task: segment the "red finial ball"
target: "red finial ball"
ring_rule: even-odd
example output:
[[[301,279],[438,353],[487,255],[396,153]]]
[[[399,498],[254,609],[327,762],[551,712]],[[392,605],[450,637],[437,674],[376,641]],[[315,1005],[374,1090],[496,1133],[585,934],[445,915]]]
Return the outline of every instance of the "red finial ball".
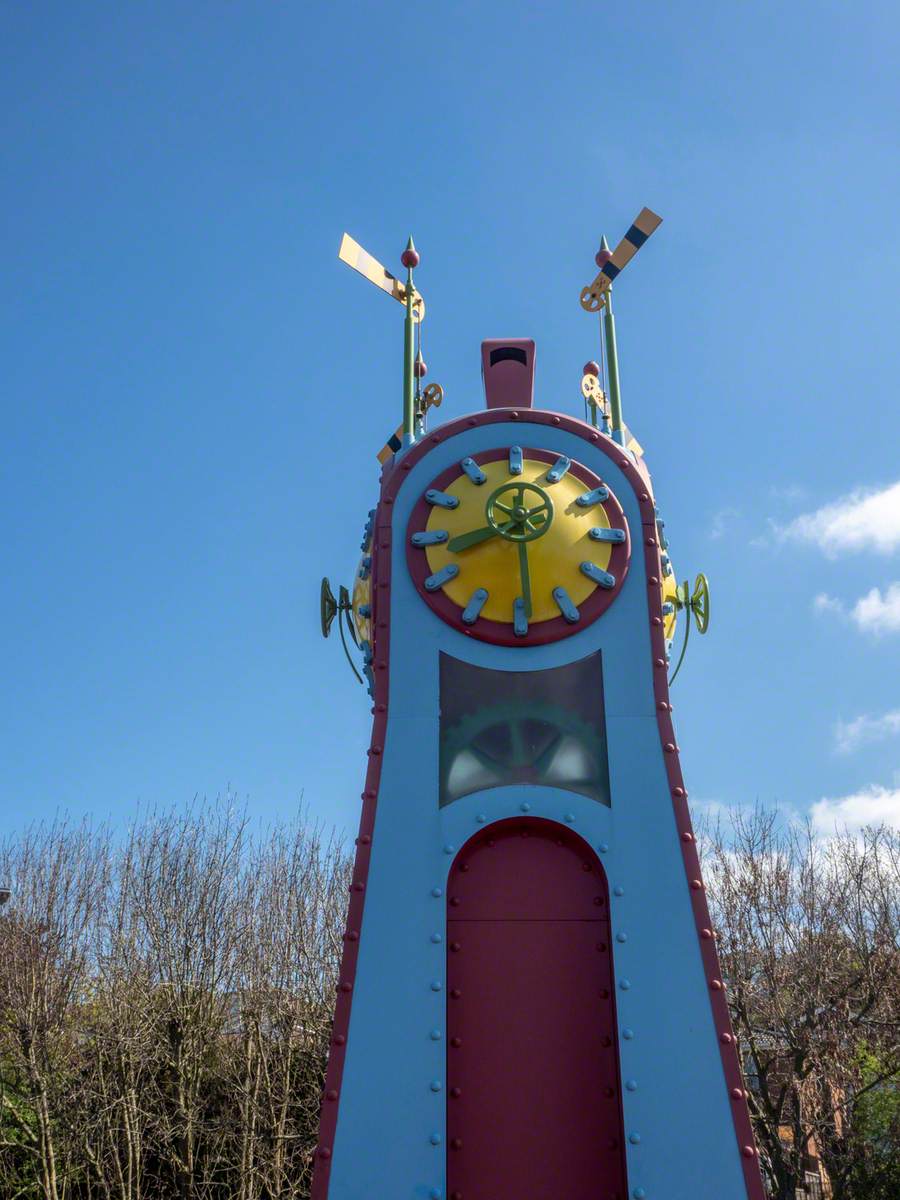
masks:
[[[427,373],[427,365],[421,357],[414,362],[414,373],[417,378],[423,378]]]
[[[584,364],[583,370],[583,374],[599,377],[600,373],[600,366],[596,361],[592,360]]]
[[[598,268],[601,269],[612,259],[613,255],[611,251],[607,249],[600,249],[595,256],[595,262]]]
[[[413,248],[406,248],[401,255],[401,262],[404,267],[410,269],[418,266],[420,259],[418,252]]]

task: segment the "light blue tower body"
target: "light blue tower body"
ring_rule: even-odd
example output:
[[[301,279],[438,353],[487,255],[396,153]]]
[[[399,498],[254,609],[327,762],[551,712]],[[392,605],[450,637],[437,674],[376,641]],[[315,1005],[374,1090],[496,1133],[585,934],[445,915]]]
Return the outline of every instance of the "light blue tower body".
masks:
[[[597,853],[609,883],[618,1055],[629,1196],[676,1200],[762,1198],[758,1165],[693,842],[668,700],[660,589],[660,551],[655,504],[646,468],[612,439],[583,422],[545,410],[499,407],[447,424],[395,458],[384,474],[372,537],[374,726],[344,958],[313,1193],[315,1200],[436,1200],[448,1197],[447,876],[460,849],[479,831],[527,812],[573,832]],[[621,504],[632,547],[626,577],[612,604],[594,621],[546,644],[491,644],[441,618],[425,603],[408,567],[409,528],[415,508],[434,480],[467,458],[507,450],[513,443],[565,456],[601,478]],[[440,805],[441,654],[495,672],[545,672],[600,652],[610,804],[563,787],[516,783],[472,792]]]

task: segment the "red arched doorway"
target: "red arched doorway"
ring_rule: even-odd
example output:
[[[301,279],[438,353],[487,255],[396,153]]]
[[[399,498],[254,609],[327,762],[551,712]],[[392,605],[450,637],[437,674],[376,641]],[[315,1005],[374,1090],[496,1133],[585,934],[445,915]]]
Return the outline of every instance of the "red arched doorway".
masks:
[[[448,882],[447,1117],[448,1192],[451,1200],[626,1200],[626,1183],[607,883],[602,866],[590,847],[570,830],[551,821],[527,818],[494,824],[470,840],[456,856]]]

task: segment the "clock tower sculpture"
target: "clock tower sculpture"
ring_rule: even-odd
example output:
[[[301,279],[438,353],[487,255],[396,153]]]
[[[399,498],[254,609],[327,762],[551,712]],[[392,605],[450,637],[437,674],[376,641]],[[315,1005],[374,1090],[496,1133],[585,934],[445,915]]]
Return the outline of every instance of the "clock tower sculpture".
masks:
[[[598,278],[582,294],[582,306],[604,321],[606,369],[588,363],[582,381],[586,419],[565,415],[554,397],[534,398],[535,344],[525,339],[489,340],[481,348],[487,407],[426,432],[424,415],[441,390],[421,393],[424,366],[414,344],[425,307],[412,279],[419,257],[409,242],[404,285],[345,236],[340,256],[405,306],[404,423],[384,449],[380,496],[366,528],[356,585],[336,602],[323,581],[323,632],[337,619],[362,649],[374,717],[315,1165],[312,1200],[763,1200],[758,1161],[692,830],[669,697],[669,659],[677,616],[706,630],[709,594],[702,576],[692,594],[674,580],[649,475],[640,449],[622,422],[609,284],[660,221],[645,208],[614,253],[601,249]]]

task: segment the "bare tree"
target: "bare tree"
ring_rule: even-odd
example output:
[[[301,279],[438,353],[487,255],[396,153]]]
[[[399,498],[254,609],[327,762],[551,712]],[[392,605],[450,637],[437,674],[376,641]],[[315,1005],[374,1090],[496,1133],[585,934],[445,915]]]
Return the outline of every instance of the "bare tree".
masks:
[[[866,1143],[858,1125],[867,1093],[897,1081],[900,1068],[900,887],[897,832],[884,828],[866,830],[857,838],[845,833],[824,840],[808,825],[784,824],[776,813],[759,808],[708,829],[705,839],[705,866],[732,1016],[748,1080],[751,1112],[772,1194],[778,1200],[793,1200],[816,1158],[823,1162],[835,1200],[853,1198],[860,1148]]]
[[[13,1149],[28,1156],[43,1200],[62,1200],[72,1159],[66,1099],[79,1074],[81,1053],[74,1013],[89,999],[95,917],[104,900],[107,876],[106,836],[94,833],[87,823],[74,829],[61,822],[45,827],[35,827],[0,848],[0,874],[10,882],[12,897],[0,918],[0,1059],[3,1072],[3,1156]]]

